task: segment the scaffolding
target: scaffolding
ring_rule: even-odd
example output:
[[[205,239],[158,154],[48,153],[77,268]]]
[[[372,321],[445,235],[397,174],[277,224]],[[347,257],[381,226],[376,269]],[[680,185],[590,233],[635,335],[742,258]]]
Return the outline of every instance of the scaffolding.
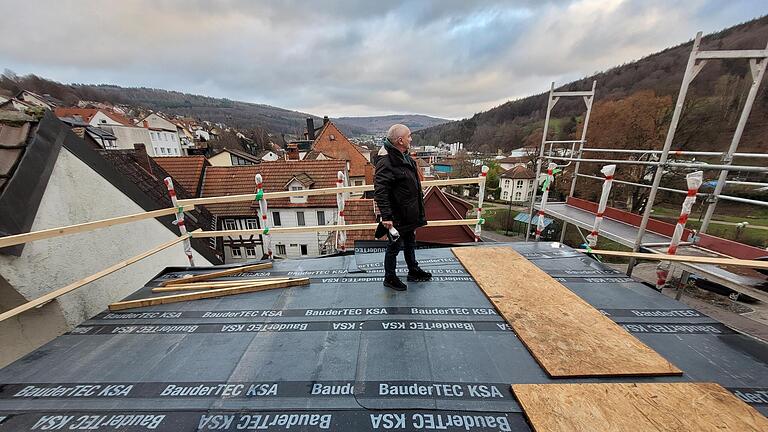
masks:
[[[550,90],[542,140],[537,161],[536,177],[540,177],[542,164],[546,161],[559,161],[575,164],[568,197],[573,199],[577,178],[585,178],[602,181],[601,177],[579,173],[580,163],[630,164],[652,166],[654,179],[650,185],[616,179],[612,182],[650,189],[640,223],[632,245],[633,252],[639,251],[641,247],[652,246],[643,242],[658,190],[687,195],[704,196],[708,205],[698,234],[706,234],[718,202],[722,200],[762,206],[768,206],[768,202],[726,195],[722,192],[726,184],[766,187],[768,183],[727,180],[730,172],[768,173],[768,166],[733,165],[734,158],[768,158],[768,153],[739,153],[737,150],[768,62],[768,43],[763,50],[700,50],[702,32],[697,32],[686,67],[663,148],[659,150],[595,148],[585,147],[587,129],[594,96],[595,84],[590,92],[554,92],[554,82]],[[747,59],[752,82],[728,149],[722,152],[672,150],[672,146],[690,84],[708,62],[723,59]],[[579,96],[584,97],[587,108],[581,139],[574,141],[550,141],[546,140],[551,110],[560,97]],[[662,177],[668,168],[698,171],[720,171],[712,193],[690,192],[661,186]],[[635,154],[652,156],[656,160],[637,160],[584,158],[584,153]],[[720,163],[715,164],[703,163],[683,159],[690,156],[720,157]],[[566,157],[553,150],[553,145],[572,143],[570,154],[566,151]],[[536,204],[536,190],[531,199],[529,215],[533,215]],[[636,261],[631,257],[627,272],[628,276],[632,274]],[[564,235],[568,222],[564,219],[560,242],[564,241]],[[527,242],[531,229],[530,217],[525,238]],[[574,152],[573,142],[579,144],[578,150]],[[541,203],[539,208],[544,208],[547,203]]]

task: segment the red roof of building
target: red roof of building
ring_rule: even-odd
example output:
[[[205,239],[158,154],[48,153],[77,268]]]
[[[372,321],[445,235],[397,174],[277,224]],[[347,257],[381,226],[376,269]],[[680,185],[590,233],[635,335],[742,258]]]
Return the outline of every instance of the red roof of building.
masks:
[[[425,215],[428,221],[443,220],[458,220],[465,219],[466,211],[461,211],[455,207],[449,198],[438,187],[429,187],[426,192],[424,198]],[[456,225],[458,226],[436,227],[424,227],[417,230],[417,241],[448,244],[470,242],[474,241],[474,230],[467,225]]]
[[[223,196],[256,193],[255,175],[259,172],[257,165],[246,165],[244,166],[229,166],[217,167],[213,166],[209,167],[205,170],[201,192],[201,197]],[[206,205],[209,211],[218,216],[249,216],[256,215],[256,210],[251,207],[252,201],[245,201],[241,202],[214,204]]]
[[[256,193],[255,174],[262,174],[264,192],[283,192],[294,177],[306,180],[301,183],[311,184],[310,189],[330,188],[336,186],[337,172],[346,170],[346,162],[338,160],[318,160],[310,161],[278,160],[271,162],[263,162],[257,165],[212,167],[206,168],[202,187],[201,196],[206,197]],[[268,200],[268,208],[319,207],[331,208],[336,207],[336,195],[322,195],[308,196],[306,203],[292,203],[288,197]],[[255,215],[258,209],[258,203],[254,201],[207,205],[210,211],[219,216]]]
[[[55,115],[58,117],[68,117],[77,116],[81,117],[84,121],[89,123],[94,116],[100,111],[108,117],[121,124],[127,126],[134,126],[130,120],[119,114],[110,111],[93,108],[63,107],[55,108]]]
[[[521,179],[535,179],[535,173],[530,169],[525,166],[519,165],[504,172],[501,176],[502,178]]]
[[[172,178],[183,186],[186,190],[195,195],[198,193],[202,179],[203,169],[207,162],[205,156],[180,156],[176,157],[159,157],[153,158],[155,162],[161,166],[166,171],[171,174]]]
[[[335,159],[349,161],[350,163],[349,177],[365,177],[366,184],[373,184],[373,177],[374,169],[372,165],[355,145],[351,143],[343,133],[337,128],[333,122],[328,121],[322,128],[314,142],[312,148],[323,153],[327,156]]]
[[[349,225],[353,224],[376,223],[376,211],[375,204],[373,199],[350,199],[345,201],[345,210],[344,208],[345,223]],[[374,240],[375,229],[369,230],[351,230],[347,231],[347,241],[346,245],[348,248],[352,246],[355,240]]]

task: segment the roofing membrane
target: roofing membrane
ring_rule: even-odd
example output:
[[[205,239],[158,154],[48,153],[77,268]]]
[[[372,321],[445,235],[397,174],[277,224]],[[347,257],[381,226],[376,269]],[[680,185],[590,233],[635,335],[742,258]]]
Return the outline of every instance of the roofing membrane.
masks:
[[[659,382],[690,381],[719,383],[764,414],[768,414],[768,345],[737,332],[712,319],[556,242],[508,244],[685,372],[681,377],[550,379],[495,310],[449,248],[421,248],[416,253],[422,267],[435,274],[431,282],[410,284],[407,292],[394,292],[381,286],[383,253],[378,245],[359,243],[354,254],[313,259],[276,261],[272,269],[222,279],[285,275],[311,278],[311,285],[116,312],[104,312],[0,371],[0,431],[13,430],[178,431],[214,430],[323,431],[443,430],[448,431],[530,431],[524,417],[508,386],[513,383],[592,382]],[[208,269],[166,268],[127,299],[149,296],[151,288],[170,278]],[[404,276],[407,271],[401,260],[398,271]]]

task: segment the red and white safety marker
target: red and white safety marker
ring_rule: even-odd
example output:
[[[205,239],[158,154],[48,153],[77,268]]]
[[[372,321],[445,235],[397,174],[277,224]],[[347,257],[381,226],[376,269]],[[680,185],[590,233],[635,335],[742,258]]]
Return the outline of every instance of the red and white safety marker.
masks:
[[[271,235],[269,232],[270,229],[268,221],[268,208],[266,199],[263,196],[264,193],[263,188],[263,179],[260,173],[254,177],[257,184],[257,197],[259,205],[259,210],[261,221],[261,227],[263,231],[262,237],[264,246],[268,259],[273,259],[273,252],[271,246]]]
[[[474,230],[475,242],[478,242],[480,240],[481,230],[482,224],[484,223],[484,219],[482,217],[483,205],[487,178],[487,174],[489,170],[489,166],[483,165],[479,177],[479,185],[478,200],[477,215],[478,223],[475,225]]]
[[[679,217],[669,246],[667,252],[670,255],[675,255],[684,231],[686,223],[694,205],[698,191],[703,182],[703,171],[698,171],[688,174],[686,177],[688,191],[686,197],[683,202],[681,212]],[[666,283],[671,263],[667,262],[660,262],[657,267],[657,281],[656,285],[658,290],[661,290]]]
[[[338,221],[338,225],[345,225],[344,208],[345,210],[345,194],[343,193],[337,193]],[[342,252],[346,252],[346,231],[342,230],[338,230],[336,237],[336,246],[338,251]],[[336,184],[337,188],[344,187],[346,178],[343,172],[338,171]]]
[[[167,177],[163,180],[166,186],[174,208],[176,208],[176,214],[175,212],[176,219],[175,223],[179,228],[181,236],[187,236],[183,242],[184,251],[188,259],[190,266],[195,267],[191,244],[186,228],[184,220],[184,212],[183,207],[179,207],[177,203],[177,198],[174,186],[171,177]]]
[[[591,232],[586,237],[586,239],[590,248],[596,246],[599,233],[600,226],[603,220],[603,216],[607,205],[607,201],[609,196],[616,169],[616,165],[606,165],[601,169],[601,173],[605,176],[600,199],[596,215]]]
[[[535,238],[538,242],[545,226],[544,223],[544,218],[546,205],[550,188],[554,180],[554,172],[557,168],[557,164],[550,162],[548,165],[546,175],[545,173],[540,182],[545,184],[538,213],[537,225],[535,233]]]

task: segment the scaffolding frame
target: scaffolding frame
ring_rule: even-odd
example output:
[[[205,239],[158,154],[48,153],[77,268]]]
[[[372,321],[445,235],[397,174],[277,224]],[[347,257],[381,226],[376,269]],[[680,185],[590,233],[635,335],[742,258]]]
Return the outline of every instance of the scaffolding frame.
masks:
[[[573,156],[576,144],[579,143],[578,154],[579,158],[583,149],[594,99],[596,85],[597,81],[595,79],[592,84],[592,89],[588,91],[554,91],[554,82],[552,82],[550,87],[539,155],[537,160],[534,189],[531,198],[528,221],[526,228],[526,233],[525,240],[528,241],[530,237],[530,230],[531,222],[533,218],[535,202],[537,195],[539,178],[542,172],[542,166],[544,158],[545,146],[549,143],[549,155],[552,154],[553,145],[558,144],[571,144],[571,150],[570,155]],[[586,107],[586,111],[580,140],[547,140],[548,129],[552,110],[557,103],[563,97],[578,97],[583,98]],[[576,161],[574,168],[575,172],[578,172],[579,166],[579,161]],[[573,180],[570,193],[572,196],[575,186],[575,181]]]
[[[755,205],[768,206],[768,202],[725,195],[722,191],[727,184],[744,184],[764,187],[765,183],[734,181],[727,180],[729,172],[736,171],[768,173],[768,167],[732,165],[734,158],[768,158],[768,154],[756,153],[738,153],[737,150],[766,69],[768,62],[768,42],[763,50],[700,50],[702,31],[695,36],[662,150],[644,150],[593,148],[584,147],[591,105],[586,98],[588,92],[554,92],[554,82],[550,90],[542,140],[537,161],[536,179],[540,176],[542,162],[546,160],[557,160],[575,164],[568,197],[573,197],[578,177],[603,180],[598,177],[579,173],[580,163],[614,163],[652,166],[654,172],[652,185],[616,180],[616,183],[649,188],[650,189],[633,247],[633,252],[637,252],[641,247],[658,190],[686,194],[687,191],[663,187],[659,184],[667,168],[675,168],[719,171],[718,179],[712,194],[697,194],[707,196],[708,204],[699,233],[706,233],[719,199]],[[690,84],[709,61],[724,59],[747,59],[750,66],[749,70],[752,81],[728,149],[721,152],[671,150],[672,145]],[[574,155],[573,147],[569,157],[553,155],[552,144],[566,144],[572,141],[546,141],[551,109],[561,96],[584,96],[588,108],[581,139],[574,141],[580,144],[578,150]],[[599,152],[623,154],[646,154],[658,156],[658,160],[652,161],[604,159],[585,159],[582,155],[587,152]],[[684,156],[716,156],[721,158],[720,164],[712,164],[675,161]],[[531,198],[529,217],[533,213],[536,202],[536,189]],[[626,274],[631,276],[636,260],[631,257]],[[563,242],[567,222],[564,221],[560,241]],[[526,241],[529,241],[530,221],[526,233]],[[550,149],[545,156],[545,145],[550,143]],[[590,98],[594,98],[594,83]]]

